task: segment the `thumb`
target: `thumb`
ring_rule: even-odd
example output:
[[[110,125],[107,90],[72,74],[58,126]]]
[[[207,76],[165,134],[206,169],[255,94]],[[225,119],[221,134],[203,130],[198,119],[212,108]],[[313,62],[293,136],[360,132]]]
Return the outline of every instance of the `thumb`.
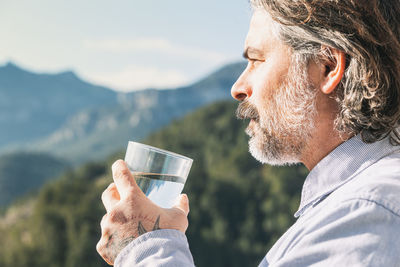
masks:
[[[132,193],[132,189],[137,189],[136,192],[141,192],[141,191],[136,182],[133,176],[126,163],[122,160],[117,160],[112,166],[113,179],[117,189],[120,195],[121,199],[125,198],[131,194]]]
[[[173,208],[176,208],[184,212],[186,216],[188,215],[190,210],[189,207],[189,200],[186,194],[181,194],[177,202],[174,206]]]

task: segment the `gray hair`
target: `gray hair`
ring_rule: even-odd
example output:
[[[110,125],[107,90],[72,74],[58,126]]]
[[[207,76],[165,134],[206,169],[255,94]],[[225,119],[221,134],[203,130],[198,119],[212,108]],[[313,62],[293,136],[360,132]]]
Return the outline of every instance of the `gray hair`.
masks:
[[[253,8],[264,8],[276,23],[280,39],[291,47],[296,54],[300,54],[308,60],[330,59],[329,50],[322,47],[334,48],[346,53],[346,67],[344,77],[335,92],[335,98],[340,109],[335,123],[338,131],[354,134],[360,134],[364,142],[370,143],[380,140],[389,135],[393,144],[400,145],[400,135],[399,131],[400,117],[400,1],[373,0],[250,0]]]

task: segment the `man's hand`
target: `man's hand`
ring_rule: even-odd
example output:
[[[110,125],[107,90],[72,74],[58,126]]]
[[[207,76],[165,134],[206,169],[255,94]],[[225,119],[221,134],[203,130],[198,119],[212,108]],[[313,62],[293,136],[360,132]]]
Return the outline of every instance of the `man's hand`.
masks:
[[[187,196],[182,194],[177,205],[170,209],[164,209],[158,206],[146,197],[136,183],[131,173],[123,160],[118,160],[113,164],[112,168],[114,183],[111,183],[102,195],[102,201],[107,212],[100,223],[102,231],[102,236],[96,247],[97,251],[108,264],[113,265],[114,261],[121,250],[133,240],[139,236],[147,232],[160,229],[175,229],[185,233],[188,226],[187,216],[189,212],[189,205]]]

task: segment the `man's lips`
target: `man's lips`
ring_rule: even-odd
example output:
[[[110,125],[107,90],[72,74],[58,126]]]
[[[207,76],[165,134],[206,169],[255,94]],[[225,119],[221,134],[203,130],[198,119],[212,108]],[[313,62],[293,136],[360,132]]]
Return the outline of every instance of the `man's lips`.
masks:
[[[250,119],[250,121],[245,131],[247,135],[251,137],[255,135],[254,134],[255,124],[257,123],[254,119]]]
[[[255,127],[256,127],[258,123],[259,123],[257,119],[250,119],[249,126],[250,127],[254,128]]]

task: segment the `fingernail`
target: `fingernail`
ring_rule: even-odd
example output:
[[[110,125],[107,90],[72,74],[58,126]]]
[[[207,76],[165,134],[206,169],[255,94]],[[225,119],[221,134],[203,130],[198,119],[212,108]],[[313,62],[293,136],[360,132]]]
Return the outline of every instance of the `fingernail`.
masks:
[[[122,165],[124,161],[122,159],[118,159],[120,160],[115,161],[112,166],[112,170],[113,172]]]

